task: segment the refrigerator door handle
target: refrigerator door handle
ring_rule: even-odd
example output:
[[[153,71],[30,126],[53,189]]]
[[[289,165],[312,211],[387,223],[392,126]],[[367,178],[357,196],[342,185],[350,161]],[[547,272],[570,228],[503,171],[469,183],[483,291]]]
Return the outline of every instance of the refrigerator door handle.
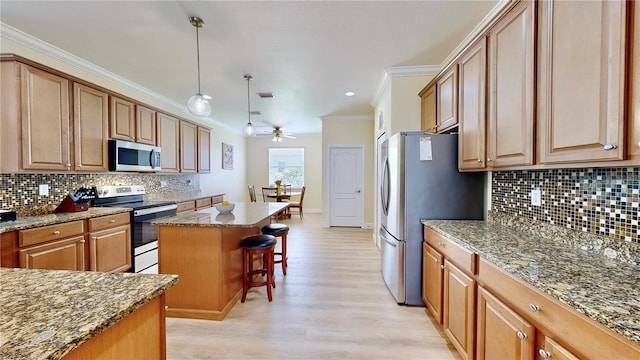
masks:
[[[388,215],[390,191],[389,186],[390,177],[389,162],[388,157],[384,163],[382,174],[382,179],[380,188],[381,194],[381,198],[382,208],[384,215]]]

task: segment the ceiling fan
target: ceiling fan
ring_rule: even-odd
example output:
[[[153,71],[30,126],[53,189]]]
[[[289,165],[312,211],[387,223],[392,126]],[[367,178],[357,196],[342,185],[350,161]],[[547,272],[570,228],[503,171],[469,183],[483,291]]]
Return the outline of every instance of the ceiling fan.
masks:
[[[258,133],[257,135],[260,136],[273,136],[272,141],[275,142],[282,142],[283,138],[296,139],[296,137],[291,133],[285,132],[281,127],[275,126],[274,125],[271,132]]]

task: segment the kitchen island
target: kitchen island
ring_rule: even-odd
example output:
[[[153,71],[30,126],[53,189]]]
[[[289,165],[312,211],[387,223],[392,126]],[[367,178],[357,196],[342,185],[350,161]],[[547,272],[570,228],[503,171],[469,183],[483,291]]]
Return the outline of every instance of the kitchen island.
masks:
[[[152,224],[158,225],[159,265],[159,272],[165,274],[178,274],[181,282],[166,293],[166,316],[214,320],[223,320],[242,295],[242,251],[240,245],[241,240],[252,235],[259,234],[261,227],[269,223],[272,216],[288,207],[288,203],[236,203],[232,213],[221,214],[213,207],[156,221]]]
[[[0,268],[0,359],[69,359],[144,358],[165,359],[164,292],[179,280],[176,275],[152,275],[54,270],[36,270]]]

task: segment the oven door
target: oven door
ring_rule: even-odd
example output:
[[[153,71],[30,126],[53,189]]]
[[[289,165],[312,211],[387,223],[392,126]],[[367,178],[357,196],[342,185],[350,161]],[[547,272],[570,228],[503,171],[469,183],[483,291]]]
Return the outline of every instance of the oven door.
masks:
[[[133,215],[133,248],[135,249],[150,243],[157,241],[157,227],[151,224],[152,221],[164,218],[175,216],[177,206],[174,204],[137,210],[134,210]]]

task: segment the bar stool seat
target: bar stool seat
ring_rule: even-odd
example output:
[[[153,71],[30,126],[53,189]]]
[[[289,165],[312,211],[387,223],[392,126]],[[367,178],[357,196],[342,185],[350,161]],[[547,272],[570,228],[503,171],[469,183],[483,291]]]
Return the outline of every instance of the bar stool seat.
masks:
[[[261,231],[263,235],[264,234],[271,235],[275,237],[282,237],[281,252],[274,252],[274,256],[278,256],[278,258],[274,260],[274,264],[282,263],[282,270],[284,275],[286,276],[288,263],[287,262],[287,237],[289,228],[286,224],[276,223],[272,223],[262,227]]]
[[[270,303],[272,300],[272,287],[275,287],[275,280],[273,276],[274,270],[274,251],[277,240],[273,235],[253,235],[242,240],[240,244],[242,248],[243,260],[243,292],[241,302],[245,303],[248,290],[253,287],[267,286],[267,295]],[[261,256],[263,267],[258,269],[253,269],[254,255]],[[266,276],[266,280],[262,281],[253,281],[254,275],[262,275]]]

